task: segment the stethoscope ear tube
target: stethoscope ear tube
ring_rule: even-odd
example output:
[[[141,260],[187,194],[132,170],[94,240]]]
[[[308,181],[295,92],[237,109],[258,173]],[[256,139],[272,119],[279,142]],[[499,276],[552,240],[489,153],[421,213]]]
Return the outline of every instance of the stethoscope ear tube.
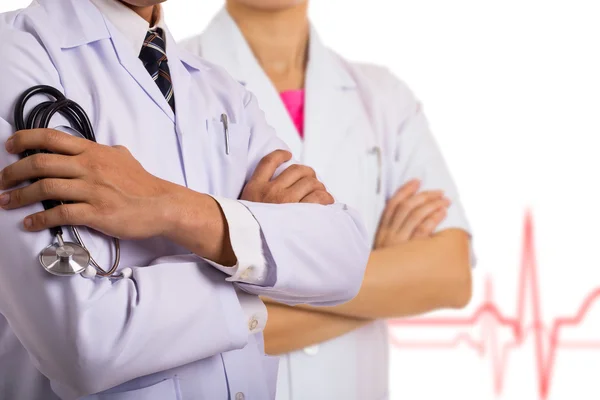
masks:
[[[22,94],[17,101],[14,111],[14,123],[17,131],[31,129],[48,128],[52,117],[58,113],[68,120],[72,128],[81,134],[83,138],[96,142],[96,138],[89,118],[81,106],[65,97],[61,92],[50,86],[41,85],[33,87]],[[82,273],[92,266],[96,269],[97,275],[104,277],[111,277],[116,271],[120,263],[120,244],[117,238],[113,239],[115,246],[115,260],[109,271],[103,270],[91,256],[82,239],[77,228],[73,226],[71,228],[78,243],[64,242],[62,226],[49,229],[52,235],[58,241],[46,247],[39,255],[40,264],[50,273],[60,276],[70,276]],[[24,118],[25,110],[28,101],[39,93],[54,99],[54,101],[45,101],[35,106],[31,111],[26,119]],[[53,208],[65,204],[61,201],[47,200],[42,202],[45,210],[49,210]],[[23,158],[43,152],[39,150],[31,150],[19,155]]]

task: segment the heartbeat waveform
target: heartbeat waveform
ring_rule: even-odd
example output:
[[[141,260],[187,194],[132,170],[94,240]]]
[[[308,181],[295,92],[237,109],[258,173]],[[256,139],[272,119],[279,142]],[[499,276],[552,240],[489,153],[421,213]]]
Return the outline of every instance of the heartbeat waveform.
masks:
[[[558,341],[562,328],[580,325],[596,300],[600,299],[600,288],[595,289],[585,297],[575,315],[555,318],[549,329],[543,325],[533,232],[532,214],[528,211],[525,217],[523,244],[516,310],[516,315],[512,317],[506,316],[501,312],[493,301],[491,281],[487,280],[484,301],[471,316],[461,317],[428,317],[391,321],[390,326],[395,327],[404,326],[439,328],[456,327],[471,327],[479,325],[482,327],[482,339],[477,339],[463,332],[450,341],[401,341],[391,335],[392,344],[399,348],[418,349],[452,349],[464,344],[475,350],[482,357],[489,354],[493,370],[494,389],[497,396],[502,393],[508,362],[508,357],[512,350],[521,346],[528,335],[533,335],[534,351],[538,382],[537,388],[540,398],[544,400],[548,398],[558,348],[583,349],[600,349],[600,341]],[[503,327],[509,327],[512,332],[512,340],[502,345],[498,338],[498,330]],[[527,326],[525,311],[530,303],[532,324]],[[544,340],[548,340],[548,346],[544,346]]]

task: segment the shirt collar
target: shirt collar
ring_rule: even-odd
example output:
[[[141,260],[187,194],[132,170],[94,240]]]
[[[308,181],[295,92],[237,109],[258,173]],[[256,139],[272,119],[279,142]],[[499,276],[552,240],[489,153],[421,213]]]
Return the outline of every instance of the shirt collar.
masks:
[[[124,37],[128,43],[134,54],[138,55],[142,49],[147,33],[149,29],[154,29],[158,27],[166,31],[162,9],[160,5],[156,6],[159,14],[158,21],[155,26],[150,27],[149,23],[132,10],[117,0],[90,0],[105,17],[109,21],[111,22]]]

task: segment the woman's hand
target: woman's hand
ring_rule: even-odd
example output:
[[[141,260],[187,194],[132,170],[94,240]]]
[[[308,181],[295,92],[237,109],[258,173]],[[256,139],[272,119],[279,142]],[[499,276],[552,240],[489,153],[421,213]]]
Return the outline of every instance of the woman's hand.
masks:
[[[412,180],[403,185],[388,202],[381,219],[375,240],[374,249],[393,246],[406,242],[411,239],[427,237],[431,235],[446,216],[447,209],[451,202],[444,196],[442,191],[426,191],[418,193],[420,182],[416,180]]]

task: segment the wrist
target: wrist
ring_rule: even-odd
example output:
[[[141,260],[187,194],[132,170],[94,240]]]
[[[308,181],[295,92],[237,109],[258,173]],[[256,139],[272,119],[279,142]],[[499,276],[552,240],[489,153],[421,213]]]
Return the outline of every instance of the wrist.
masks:
[[[227,231],[227,225],[218,202],[210,195],[199,193],[185,187],[174,185],[175,187],[169,190],[169,195],[162,199],[161,231],[163,237],[187,249],[201,257],[223,264],[230,261],[232,252]]]
[[[167,182],[164,192],[157,199],[159,205],[155,208],[160,211],[156,216],[161,236],[171,239],[181,228],[186,218],[187,208],[190,201],[188,197],[195,192],[185,187]]]

